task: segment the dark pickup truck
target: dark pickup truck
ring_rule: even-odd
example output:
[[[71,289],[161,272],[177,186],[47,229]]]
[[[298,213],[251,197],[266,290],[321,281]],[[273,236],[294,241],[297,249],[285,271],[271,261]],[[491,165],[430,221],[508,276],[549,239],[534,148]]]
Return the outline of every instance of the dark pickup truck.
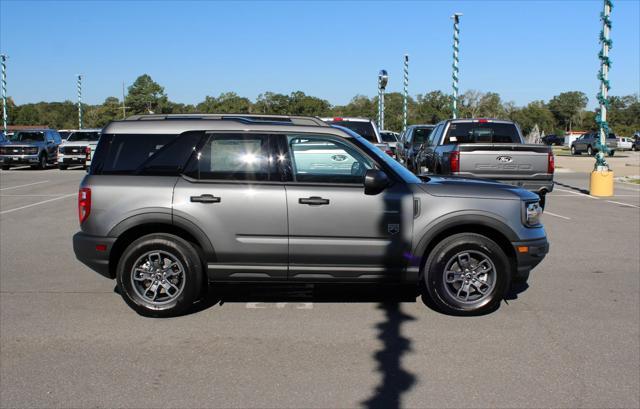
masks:
[[[419,173],[430,173],[489,179],[521,187],[538,194],[541,200],[541,205],[544,205],[545,195],[553,189],[554,157],[550,147],[542,144],[525,144],[520,129],[514,122],[501,120],[485,119],[452,119],[439,122],[418,154]]]
[[[14,166],[18,166],[29,165],[33,168],[45,169],[48,164],[55,163],[57,158],[58,147],[62,141],[57,131],[50,129],[34,129],[25,131],[18,131],[7,140],[0,143],[0,165],[3,170],[7,170]]]

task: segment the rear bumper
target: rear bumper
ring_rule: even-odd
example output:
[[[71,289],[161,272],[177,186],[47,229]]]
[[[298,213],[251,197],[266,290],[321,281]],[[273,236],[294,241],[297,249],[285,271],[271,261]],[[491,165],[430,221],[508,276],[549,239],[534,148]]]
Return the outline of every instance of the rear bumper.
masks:
[[[534,240],[518,242],[512,242],[515,251],[517,267],[517,275],[524,276],[541,262],[549,251],[549,243],[546,238],[542,238]],[[527,247],[527,252],[520,252],[518,248]]]
[[[497,181],[503,183],[511,185],[520,187],[526,190],[539,194],[544,194],[552,191],[554,186],[553,180],[544,180],[512,179],[502,180],[498,179]]]
[[[76,258],[91,269],[104,276],[111,279],[116,278],[110,273],[109,264],[109,259],[112,248],[117,238],[93,236],[81,232],[77,232],[73,237],[73,247]],[[105,250],[96,250],[99,245],[107,246]]]
[[[59,156],[58,154],[58,163],[63,164],[85,164],[86,160],[86,155],[64,155],[60,154]]]

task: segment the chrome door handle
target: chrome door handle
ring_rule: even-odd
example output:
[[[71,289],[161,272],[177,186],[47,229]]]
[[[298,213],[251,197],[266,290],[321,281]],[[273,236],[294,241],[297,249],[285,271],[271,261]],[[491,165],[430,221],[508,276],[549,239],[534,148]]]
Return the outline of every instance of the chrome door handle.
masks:
[[[196,196],[191,196],[190,199],[191,202],[204,203],[217,203],[221,202],[221,198],[220,197],[216,197],[210,194],[202,194],[204,195]]]
[[[315,196],[307,198],[299,198],[299,203],[301,204],[314,205],[328,205],[330,202],[330,200]]]

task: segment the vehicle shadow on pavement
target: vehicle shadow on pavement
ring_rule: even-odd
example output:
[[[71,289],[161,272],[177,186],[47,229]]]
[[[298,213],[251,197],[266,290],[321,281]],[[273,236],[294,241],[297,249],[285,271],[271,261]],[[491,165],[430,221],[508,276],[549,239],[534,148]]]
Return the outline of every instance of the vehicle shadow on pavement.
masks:
[[[366,408],[400,408],[402,394],[412,388],[417,382],[417,377],[402,366],[402,356],[412,350],[410,340],[402,334],[401,328],[403,323],[417,319],[403,311],[400,303],[388,302],[379,304],[378,309],[383,310],[386,318],[376,326],[378,333],[377,337],[382,343],[382,348],[374,354],[374,358],[377,363],[377,369],[381,376],[380,382],[373,392],[371,397],[361,403]]]
[[[577,192],[582,193],[588,195],[590,194],[589,190],[573,186],[563,183],[556,181],[554,181],[554,184],[560,186],[573,190]]]

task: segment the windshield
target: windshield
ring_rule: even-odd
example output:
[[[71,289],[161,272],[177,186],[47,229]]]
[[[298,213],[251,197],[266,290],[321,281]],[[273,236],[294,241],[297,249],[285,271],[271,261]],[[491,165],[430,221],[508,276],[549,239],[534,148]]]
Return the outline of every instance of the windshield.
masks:
[[[513,123],[498,123],[486,122],[482,123],[476,122],[463,122],[461,123],[451,123],[446,135],[444,144],[479,143],[520,143],[521,141],[517,128]]]
[[[422,183],[421,179],[416,176],[385,152],[354,132],[343,128],[342,130],[348,133],[354,137],[356,144],[365,146],[367,152],[372,155],[380,162],[384,162],[389,167],[407,183]]]
[[[356,121],[343,120],[339,121],[333,121],[327,122],[333,125],[341,126],[349,129],[355,132],[362,137],[367,140],[374,143],[378,143],[374,127],[371,121]]]
[[[396,134],[395,134],[391,132],[382,132],[381,135],[382,141],[385,142],[397,142],[398,140]]]
[[[98,141],[100,137],[100,132],[73,132],[68,136],[67,141]]]
[[[12,136],[10,138],[11,141],[18,142],[43,142],[45,139],[44,132],[34,131],[36,132],[17,132]]]

